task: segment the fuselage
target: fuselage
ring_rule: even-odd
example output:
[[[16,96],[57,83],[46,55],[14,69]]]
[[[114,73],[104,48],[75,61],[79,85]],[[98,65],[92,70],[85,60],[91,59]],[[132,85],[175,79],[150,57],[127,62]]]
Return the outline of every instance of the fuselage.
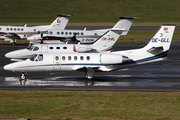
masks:
[[[13,33],[17,34],[20,38],[18,39],[23,39],[33,35],[36,34],[41,34],[39,33],[43,32],[48,29],[49,25],[45,25],[47,26],[34,26],[30,27],[26,26],[0,26],[0,39],[9,39],[11,38],[11,34]],[[9,37],[8,35],[9,32]]]
[[[43,42],[46,43],[66,43],[62,41],[64,40],[62,39],[69,38],[73,37],[75,33],[77,33],[76,35],[76,39],[80,41],[82,43],[92,43],[94,42],[106,32],[109,30],[94,30],[90,31],[86,30],[50,30],[46,31],[43,35],[43,37],[56,37],[56,39],[44,39]],[[41,42],[42,36],[39,34],[38,34],[27,38],[30,42],[31,43]]]

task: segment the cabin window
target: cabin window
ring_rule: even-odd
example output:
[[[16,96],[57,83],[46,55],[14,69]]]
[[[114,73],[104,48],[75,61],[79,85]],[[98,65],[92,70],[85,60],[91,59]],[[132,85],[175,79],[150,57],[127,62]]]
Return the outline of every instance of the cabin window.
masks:
[[[81,55],[80,60],[84,60],[84,57],[82,56]]]
[[[19,31],[20,31],[20,28],[16,29]]]
[[[67,47],[63,47],[63,49],[67,49]]]
[[[61,34],[59,33],[61,32],[57,32],[57,35]]]
[[[62,60],[65,61],[65,56],[62,56]]]
[[[79,35],[79,32],[77,32],[77,35]]]
[[[69,35],[72,35],[72,32],[69,32]]]
[[[50,47],[48,48],[52,50],[53,48],[54,47]]]
[[[9,28],[6,29],[9,31]]]
[[[87,56],[87,60],[90,60],[90,56]]]
[[[66,35],[68,35],[68,32],[65,32]]]
[[[14,28],[10,28],[11,32],[13,29]]]
[[[36,31],[36,29],[33,29],[33,31]]]
[[[21,31],[24,31],[23,27],[22,29],[21,27]]]
[[[16,28],[14,28],[14,31],[16,31]]]
[[[57,57],[56,55],[55,60],[58,61],[59,59],[58,55]]]
[[[97,33],[94,33],[95,36],[97,36]]]
[[[39,47],[35,46],[33,50],[34,51],[40,50],[39,49]]]
[[[59,50],[60,48],[61,47],[57,47],[55,48]]]
[[[74,35],[77,33],[73,32],[73,36]]]
[[[1,27],[0,29],[1,31]]]
[[[62,36],[64,33],[65,32],[61,32]]]
[[[68,60],[70,61],[71,60],[71,56],[68,56]]]
[[[81,31],[81,35],[84,35],[83,31],[82,33]]]
[[[74,60],[76,61],[77,60],[77,56],[74,56]]]

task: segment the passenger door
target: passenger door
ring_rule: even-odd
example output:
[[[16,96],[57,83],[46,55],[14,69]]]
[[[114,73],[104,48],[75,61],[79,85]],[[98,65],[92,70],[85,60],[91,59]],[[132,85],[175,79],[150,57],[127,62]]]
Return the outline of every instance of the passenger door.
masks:
[[[47,51],[48,47],[49,46],[43,45],[41,48],[41,52],[43,53],[47,53],[48,49]]]

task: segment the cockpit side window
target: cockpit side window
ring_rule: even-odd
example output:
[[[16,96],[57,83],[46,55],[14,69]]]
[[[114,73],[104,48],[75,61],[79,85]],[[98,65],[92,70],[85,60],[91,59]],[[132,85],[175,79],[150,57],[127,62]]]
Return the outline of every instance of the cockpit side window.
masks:
[[[40,54],[38,56],[39,61],[42,61],[43,60],[43,56],[44,55]]]
[[[45,31],[44,34],[48,34],[48,31]]]
[[[35,46],[33,50],[34,51],[40,50],[39,49],[39,47]]]

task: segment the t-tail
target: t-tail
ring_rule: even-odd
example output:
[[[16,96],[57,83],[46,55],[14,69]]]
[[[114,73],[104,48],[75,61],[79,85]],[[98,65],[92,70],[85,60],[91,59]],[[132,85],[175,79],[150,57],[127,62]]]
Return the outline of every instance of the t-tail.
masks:
[[[163,24],[157,32],[152,38],[150,41],[143,49],[149,53],[156,55],[159,54],[163,54],[167,56],[167,54],[169,50],[172,40],[173,34],[175,29],[175,25],[173,24]]]
[[[120,29],[124,31],[122,33],[121,36],[127,35],[128,32],[131,26],[134,19],[137,19],[137,17],[120,17],[120,19],[115,25],[112,29]]]
[[[136,17],[119,17],[121,18],[120,22],[119,20],[114,27],[108,31],[102,36],[97,40],[96,41],[93,45],[93,49],[96,49],[98,52],[111,50],[113,45],[115,44],[119,37],[123,35],[127,35],[128,32],[131,26],[133,21]]]
[[[160,61],[166,59],[172,41],[173,33],[174,35],[175,25],[173,24],[166,24],[162,25],[155,35],[154,35],[150,41],[144,48],[131,51],[132,53],[137,54],[133,56],[130,58],[137,62],[137,64],[141,64],[153,62]]]
[[[48,29],[65,29],[66,26],[69,20],[72,15],[68,15],[60,14],[62,15],[57,15],[57,17],[49,27]]]

